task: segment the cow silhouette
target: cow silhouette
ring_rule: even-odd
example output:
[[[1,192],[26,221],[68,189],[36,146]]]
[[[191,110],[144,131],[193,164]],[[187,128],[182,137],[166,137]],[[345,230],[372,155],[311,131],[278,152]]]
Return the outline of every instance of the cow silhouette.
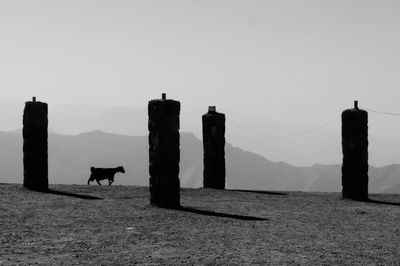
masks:
[[[118,172],[125,173],[125,171],[123,167],[121,166],[117,166],[119,167],[111,168],[98,168],[92,167],[90,168],[91,172],[91,174],[87,183],[89,186],[90,184],[90,182],[96,181],[99,185],[103,185],[99,182],[102,180],[108,179],[109,183],[109,186],[112,186],[111,185],[114,181],[115,174]]]

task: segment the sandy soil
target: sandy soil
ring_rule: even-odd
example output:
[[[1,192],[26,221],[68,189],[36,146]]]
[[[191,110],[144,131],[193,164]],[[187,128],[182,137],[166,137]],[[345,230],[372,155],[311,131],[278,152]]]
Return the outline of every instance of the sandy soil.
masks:
[[[0,265],[32,265],[37,264],[60,265],[130,265],[134,264],[153,265],[252,265],[256,264],[269,265],[400,265],[400,195],[370,195],[375,202],[360,202],[340,199],[340,193],[312,193],[290,192],[281,194],[232,191],[220,191],[208,189],[181,189],[181,203],[185,208],[181,210],[162,209],[149,205],[148,187],[59,185],[51,186],[55,193],[43,193],[26,190],[20,184],[0,184]]]

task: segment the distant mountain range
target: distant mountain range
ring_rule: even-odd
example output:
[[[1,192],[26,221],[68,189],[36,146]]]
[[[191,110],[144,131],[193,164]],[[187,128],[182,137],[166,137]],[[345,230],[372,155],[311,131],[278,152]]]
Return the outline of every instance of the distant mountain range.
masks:
[[[341,149],[340,116],[327,126],[314,131],[315,126],[304,125],[295,121],[291,122],[278,121],[267,117],[263,114],[251,114],[241,113],[246,111],[239,108],[235,110],[225,110],[218,106],[217,110],[226,114],[226,138],[228,142],[245,150],[259,154],[273,161],[283,161],[295,166],[309,166],[316,163],[325,164],[341,164]],[[54,133],[73,135],[98,129],[107,132],[132,136],[144,136],[148,134],[147,129],[148,116],[145,104],[139,108],[117,107],[99,107],[87,105],[53,105],[50,101],[49,106],[49,129]],[[396,122],[391,129],[384,127],[379,127],[382,117],[371,114],[369,118],[369,127],[370,131],[369,138],[370,164],[378,166],[382,166],[394,163],[400,163],[400,127],[399,134],[392,130]],[[0,131],[9,131],[22,127],[22,115],[24,107],[24,102],[0,102]],[[207,111],[207,107],[203,108],[187,106],[183,102],[180,116],[181,132],[191,132],[200,139],[202,129],[201,116]],[[311,132],[310,134],[296,134],[303,132]],[[295,137],[284,137],[295,134]],[[385,121],[386,125],[391,121]],[[385,135],[374,135],[384,133]]]
[[[98,130],[77,135],[64,135],[53,133],[49,133],[49,181],[53,184],[85,184],[89,176],[91,166],[100,167],[114,167],[120,165],[125,166],[126,174],[117,174],[115,184],[148,186],[148,136],[130,136],[106,133]],[[260,155],[237,148],[227,143],[226,148],[227,187],[236,189],[294,191],[321,191],[330,192],[341,191],[341,165],[314,165],[310,167],[297,167],[281,162],[273,162]],[[202,187],[203,155],[201,140],[191,133],[181,133],[181,149],[180,178],[182,187]],[[22,137],[20,132],[0,132],[0,182],[21,183],[23,179],[22,150]],[[379,168],[370,167],[369,174],[370,179],[369,192],[374,193],[400,193],[400,165],[391,165]]]

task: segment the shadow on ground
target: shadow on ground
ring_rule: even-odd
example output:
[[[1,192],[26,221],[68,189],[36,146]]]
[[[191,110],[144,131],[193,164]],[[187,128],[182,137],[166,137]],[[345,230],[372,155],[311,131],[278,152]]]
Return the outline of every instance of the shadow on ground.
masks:
[[[263,221],[267,220],[266,218],[262,218],[251,216],[236,215],[232,214],[220,213],[211,211],[203,210],[187,207],[181,207],[176,210],[191,213],[208,216],[219,217],[235,219],[241,220],[256,221]]]
[[[355,199],[350,199],[348,200],[352,200],[360,202],[369,203],[378,204],[394,206],[400,206],[400,202],[393,202],[378,200],[370,199],[370,198],[365,200]]]
[[[369,199],[363,202],[378,204],[388,205],[395,206],[400,206],[400,203],[396,202],[392,202],[377,200]]]
[[[256,190],[248,190],[234,189],[230,189],[226,191],[242,192],[255,193],[263,194],[274,195],[287,195],[286,193],[270,191]]]
[[[45,191],[40,191],[47,194],[51,194],[63,196],[73,197],[82,199],[93,200],[102,200],[103,198],[95,196],[86,195],[73,193],[69,192],[62,191],[51,189],[49,189]]]

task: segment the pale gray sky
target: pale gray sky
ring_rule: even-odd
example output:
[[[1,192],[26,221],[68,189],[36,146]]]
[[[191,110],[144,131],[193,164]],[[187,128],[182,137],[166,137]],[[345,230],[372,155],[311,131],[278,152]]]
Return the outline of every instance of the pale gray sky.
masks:
[[[242,0],[183,1],[163,0],[156,1],[80,0],[57,1],[1,0],[0,5],[0,88],[2,101],[25,101],[34,95],[50,104],[77,103],[104,106],[146,107],[148,100],[159,97],[162,92],[167,92],[168,96],[182,102],[182,112],[186,109],[216,105],[223,110],[237,109],[285,121],[295,121],[317,126],[337,115],[345,108],[351,107],[354,99],[358,99],[361,106],[385,111],[400,112],[400,1],[381,0],[271,1]],[[378,122],[379,128],[392,127],[400,121],[386,118]]]

